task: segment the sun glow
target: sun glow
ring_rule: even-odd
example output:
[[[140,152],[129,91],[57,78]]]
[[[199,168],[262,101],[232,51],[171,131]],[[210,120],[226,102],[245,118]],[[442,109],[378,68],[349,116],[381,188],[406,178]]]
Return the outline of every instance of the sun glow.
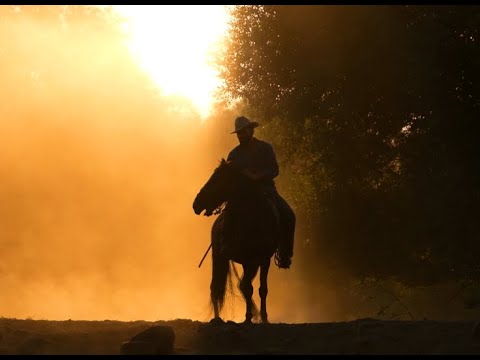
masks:
[[[211,64],[212,55],[221,45],[222,39],[226,32],[228,20],[228,11],[226,6],[216,5],[116,5],[115,9],[126,18],[125,28],[129,37],[129,47],[133,54],[138,60],[140,65],[150,76],[164,95],[173,95],[187,98],[199,112],[202,117],[206,117],[214,100],[213,95],[215,89],[220,83],[218,76]]]

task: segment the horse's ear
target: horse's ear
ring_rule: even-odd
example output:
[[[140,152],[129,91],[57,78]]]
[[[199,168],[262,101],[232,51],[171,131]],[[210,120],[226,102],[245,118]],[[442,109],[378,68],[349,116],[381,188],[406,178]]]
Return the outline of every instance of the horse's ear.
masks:
[[[223,157],[221,160],[221,165],[225,165],[227,162]]]

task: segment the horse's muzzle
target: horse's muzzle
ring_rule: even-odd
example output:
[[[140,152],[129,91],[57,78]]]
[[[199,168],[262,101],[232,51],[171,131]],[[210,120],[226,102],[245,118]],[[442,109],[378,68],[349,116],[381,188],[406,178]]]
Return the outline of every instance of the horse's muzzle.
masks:
[[[196,207],[194,203],[193,208],[193,209],[196,215],[200,215],[200,214],[204,209],[201,208],[197,206]]]
[[[205,209],[204,206],[200,205],[198,194],[193,203],[193,209],[196,215],[200,215],[203,210]]]

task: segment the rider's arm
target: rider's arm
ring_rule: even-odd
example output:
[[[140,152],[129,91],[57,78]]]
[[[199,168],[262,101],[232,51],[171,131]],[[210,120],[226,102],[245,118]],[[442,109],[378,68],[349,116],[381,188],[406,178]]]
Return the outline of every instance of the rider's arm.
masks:
[[[272,179],[276,178],[279,174],[279,169],[275,153],[273,148],[271,144],[266,144],[264,153],[265,169],[257,176],[260,176],[260,179]]]
[[[264,164],[263,169],[254,173],[251,177],[255,180],[273,179],[279,175],[279,169],[275,153],[272,146],[270,144],[266,144],[262,149],[260,156],[262,157],[262,164]]]

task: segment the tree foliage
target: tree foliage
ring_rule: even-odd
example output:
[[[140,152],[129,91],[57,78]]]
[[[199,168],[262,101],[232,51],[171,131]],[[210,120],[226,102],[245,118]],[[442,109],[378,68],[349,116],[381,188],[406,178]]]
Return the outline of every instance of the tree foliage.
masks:
[[[477,66],[480,54],[479,37],[480,7],[474,6],[238,6],[233,10],[229,41],[218,63],[225,85],[221,92],[225,100],[243,98],[250,114],[266,124],[263,135],[273,142],[283,163],[284,189],[309,226],[308,231],[317,255],[327,266],[347,268],[357,276],[396,277],[410,283],[431,283],[441,279],[477,276],[479,247],[477,227],[480,171],[476,148],[479,130],[480,76]]]

